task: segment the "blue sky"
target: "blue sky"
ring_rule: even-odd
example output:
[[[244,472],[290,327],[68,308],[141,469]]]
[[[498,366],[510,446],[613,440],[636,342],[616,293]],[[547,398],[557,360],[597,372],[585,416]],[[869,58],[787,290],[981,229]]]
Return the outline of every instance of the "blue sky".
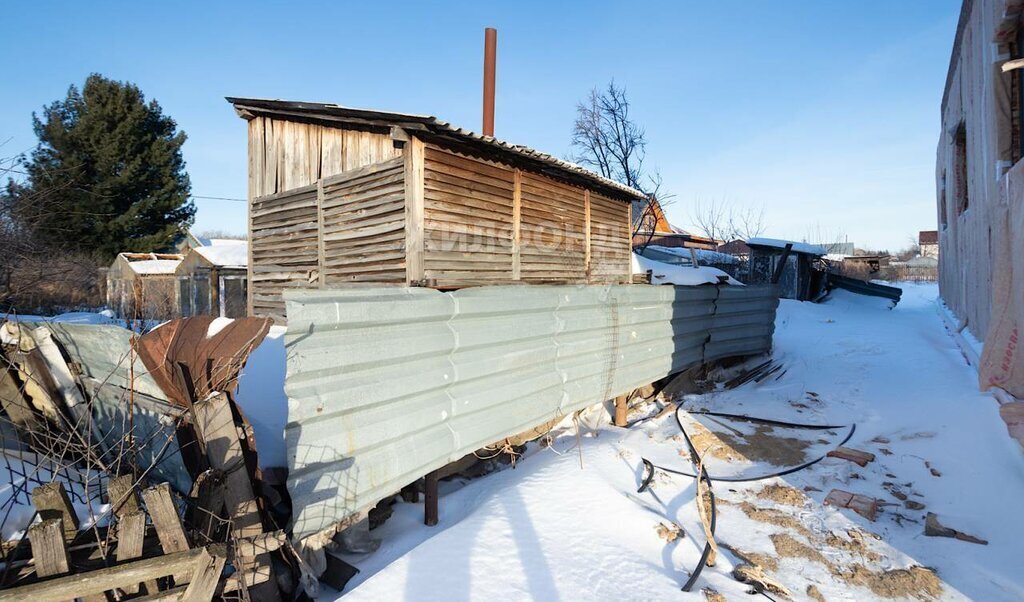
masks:
[[[246,127],[222,98],[231,95],[334,102],[345,105],[431,114],[465,127],[479,130],[483,27],[499,29],[496,135],[560,156],[567,155],[576,102],[592,88],[613,79],[627,88],[635,118],[648,130],[648,162],[660,170],[667,190],[677,195],[666,211],[672,223],[689,227],[695,201],[723,200],[738,207],[764,205],[769,236],[803,238],[819,232],[845,237],[864,247],[899,249],[919,230],[935,228],[934,159],[941,96],[960,4],[958,0],[675,2],[507,2],[248,2],[243,3],[183,2],[6,2],[0,12],[5,24],[0,49],[5,61],[0,93],[0,158],[28,150],[35,144],[29,115],[93,72],[139,84],[189,135],[184,150],[195,195],[243,198],[246,193]],[[197,199],[196,228],[245,232],[245,203]]]

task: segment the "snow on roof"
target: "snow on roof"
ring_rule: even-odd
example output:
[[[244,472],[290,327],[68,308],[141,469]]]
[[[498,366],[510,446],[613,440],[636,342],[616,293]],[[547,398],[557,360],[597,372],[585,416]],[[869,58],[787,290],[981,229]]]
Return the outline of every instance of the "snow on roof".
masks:
[[[238,267],[245,268],[248,264],[248,243],[245,241],[231,241],[232,244],[216,244],[209,246],[198,247],[192,250],[199,254],[215,266],[222,267]],[[226,240],[224,239],[214,239],[217,240]]]
[[[708,263],[731,264],[735,264],[739,263],[739,259],[729,254],[703,249],[692,249],[697,255],[698,262]],[[644,251],[650,250],[656,253],[664,253],[680,257],[691,261],[691,248],[681,247],[668,247],[657,245],[648,245]],[[654,257],[656,260],[660,258]]]
[[[173,274],[176,268],[179,264],[181,260],[169,260],[158,259],[154,260],[145,260],[129,262],[129,266],[135,273],[143,275],[166,274]]]
[[[786,240],[756,237],[746,241],[747,246],[758,246],[782,249],[791,243],[793,252],[818,256],[822,256],[826,254],[826,250],[821,246],[812,244]]]
[[[131,270],[137,274],[144,275],[173,274],[180,262],[183,256],[178,254],[136,253],[120,253],[119,257],[125,261]]]
[[[729,284],[742,286],[742,284],[731,277],[725,272],[716,268],[705,266],[698,267],[673,265],[645,258],[637,253],[632,253],[632,265],[633,273],[638,274],[645,273],[651,270],[651,284],[670,284],[686,286],[696,286],[704,284],[717,284],[724,281]]]

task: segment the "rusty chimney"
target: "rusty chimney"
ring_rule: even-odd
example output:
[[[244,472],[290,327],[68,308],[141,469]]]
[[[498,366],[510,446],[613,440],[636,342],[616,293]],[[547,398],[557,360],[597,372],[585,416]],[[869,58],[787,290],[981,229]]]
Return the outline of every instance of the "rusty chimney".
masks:
[[[482,133],[487,136],[494,136],[495,77],[497,32],[494,28],[485,28],[485,37],[484,68],[483,91],[483,124]]]

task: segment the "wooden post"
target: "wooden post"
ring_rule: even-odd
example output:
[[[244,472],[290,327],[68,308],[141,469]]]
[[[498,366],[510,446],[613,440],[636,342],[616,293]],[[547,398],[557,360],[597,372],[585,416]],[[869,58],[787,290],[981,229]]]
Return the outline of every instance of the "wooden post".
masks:
[[[208,460],[213,468],[224,471],[225,477],[224,489],[225,504],[228,516],[232,521],[232,534],[237,538],[254,537],[262,534],[263,528],[248,472],[245,468],[242,449],[229,400],[224,394],[217,394],[194,405],[197,429],[206,446]],[[250,589],[252,600],[280,600],[279,592],[272,576],[270,555],[265,553],[252,558],[240,558],[237,567]]]
[[[409,503],[419,503],[419,494],[416,481],[414,483],[407,485],[400,490],[400,495],[403,501]]]
[[[591,264],[592,260],[591,239],[592,234],[591,229],[591,198],[589,189],[584,189],[585,233],[585,273],[587,282],[591,282]]]
[[[614,401],[615,405],[614,421],[614,425],[620,427],[626,427],[628,423],[628,396],[617,396]]]
[[[521,280],[521,191],[522,171],[518,168],[514,170],[513,189],[512,237],[512,277],[515,282]]]
[[[316,181],[317,187],[316,207],[317,215],[317,238],[318,260],[318,288],[325,288],[326,272],[326,267],[324,231],[324,216],[323,212],[324,190],[324,186],[323,177]]]
[[[438,481],[439,471],[435,470],[425,475],[424,524],[428,526],[434,526],[438,524],[439,505],[438,494]]]
[[[48,577],[69,572],[70,563],[64,539],[64,530],[61,518],[49,518],[28,528],[28,535],[36,568],[36,572],[39,577]]]
[[[62,483],[58,481],[36,487],[32,492],[32,501],[42,520],[55,519],[62,519],[65,537],[69,541],[73,540],[78,531],[79,521]]]
[[[111,505],[116,516],[136,512],[140,509],[135,489],[135,475],[127,474],[115,477],[109,480],[107,486],[108,501]]]
[[[405,161],[404,173],[405,199],[405,228],[406,280],[407,284],[418,283],[425,278],[424,255],[425,244],[424,219],[424,160],[425,148],[422,140],[412,135],[403,150]]]

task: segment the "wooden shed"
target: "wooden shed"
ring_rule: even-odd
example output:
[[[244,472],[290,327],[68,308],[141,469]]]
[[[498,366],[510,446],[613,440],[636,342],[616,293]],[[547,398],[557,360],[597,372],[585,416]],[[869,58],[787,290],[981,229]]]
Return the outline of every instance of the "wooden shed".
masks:
[[[176,298],[182,316],[209,315],[231,318],[243,317],[247,314],[248,244],[244,241],[225,240],[219,244],[191,248],[184,256],[175,271],[177,284]]]
[[[107,304],[118,317],[129,319],[167,319],[178,317],[178,308],[175,292],[175,271],[182,259],[181,254],[134,253],[119,253],[107,271]]]
[[[336,105],[229,97],[239,115],[248,120],[250,261],[249,313],[284,318],[283,289],[297,287],[334,287],[360,282],[429,286],[446,289],[485,284],[534,283],[629,283],[631,279],[631,202],[645,198],[642,193],[555,157],[454,127],[433,117],[348,108]]]
[[[786,240],[763,238],[753,238],[746,241],[750,254],[746,284],[759,285],[771,284],[777,275],[780,297],[805,301],[817,301],[828,291],[827,273],[821,264],[821,259],[826,253],[823,247],[811,244]]]

